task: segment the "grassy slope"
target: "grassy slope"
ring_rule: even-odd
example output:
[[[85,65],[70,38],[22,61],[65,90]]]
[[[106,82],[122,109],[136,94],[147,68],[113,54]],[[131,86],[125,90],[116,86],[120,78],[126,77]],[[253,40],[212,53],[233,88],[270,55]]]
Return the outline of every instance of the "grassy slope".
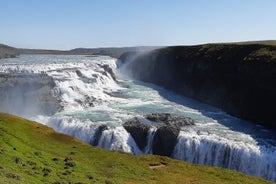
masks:
[[[253,183],[259,184],[266,183],[271,183],[261,179],[244,175],[237,172],[224,169],[191,164],[170,159],[166,157],[152,156],[153,155],[133,156],[128,154],[108,151],[92,147],[73,138],[56,132],[46,126],[17,117],[0,113],[0,183],[36,183],[78,183],[149,183],[194,183],[192,184],[203,183]],[[148,166],[162,163],[167,165],[164,167],[150,169]],[[66,162],[64,158],[70,158]]]

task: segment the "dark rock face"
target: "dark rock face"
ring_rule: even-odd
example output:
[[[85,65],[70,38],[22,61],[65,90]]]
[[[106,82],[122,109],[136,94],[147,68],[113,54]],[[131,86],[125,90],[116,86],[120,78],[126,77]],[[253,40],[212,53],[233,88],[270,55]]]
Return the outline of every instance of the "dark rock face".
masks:
[[[148,124],[142,122],[142,120],[136,117],[132,120],[130,120],[123,125],[125,129],[129,132],[134,139],[140,150],[144,150],[147,145],[148,137],[148,133],[151,127],[155,127],[156,131],[154,135],[153,140],[152,150],[153,154],[167,156],[171,156],[171,155],[176,144],[179,133],[182,126],[193,125],[195,124],[195,121],[190,118],[175,115],[166,113],[156,113],[152,114],[145,115],[145,119],[149,121]]]
[[[177,138],[180,130],[180,128],[176,126],[169,125],[167,126],[162,126],[158,128],[155,134],[153,141],[153,149],[152,147],[153,154],[165,156],[171,156],[172,153],[175,146],[177,142]]]
[[[14,114],[24,116],[31,116],[39,114],[42,115],[51,115],[62,109],[59,99],[58,100],[59,92],[55,87],[55,84],[52,78],[45,74],[8,74],[2,73],[0,76],[0,111]]]
[[[140,122],[138,118],[134,118],[134,119],[127,122],[122,126],[131,134],[131,135],[134,139],[137,145],[140,149],[140,150],[144,150],[147,144],[147,136],[148,132],[151,127],[150,125],[145,124],[141,122]]]
[[[252,44],[246,45],[225,45],[221,44],[217,45],[213,44],[209,45],[191,46],[187,47],[183,46],[171,47],[156,50],[138,57],[128,65],[128,69],[136,79],[162,86],[179,94],[196,99],[202,102],[210,104],[220,108],[232,115],[262,124],[269,127],[276,128],[276,114],[273,109],[276,103],[276,46]]]
[[[192,125],[196,124],[194,120],[190,118],[166,113],[153,113],[155,114],[150,114],[145,116],[145,118],[151,121],[155,124],[156,124],[156,122],[158,127],[153,140],[153,149],[152,147],[153,154],[167,156],[171,156],[172,153],[175,146],[177,142],[177,138],[179,134],[180,130],[182,126]]]
[[[100,139],[103,131],[108,129],[109,128],[105,125],[100,125],[97,129],[90,144],[94,146],[97,146]]]

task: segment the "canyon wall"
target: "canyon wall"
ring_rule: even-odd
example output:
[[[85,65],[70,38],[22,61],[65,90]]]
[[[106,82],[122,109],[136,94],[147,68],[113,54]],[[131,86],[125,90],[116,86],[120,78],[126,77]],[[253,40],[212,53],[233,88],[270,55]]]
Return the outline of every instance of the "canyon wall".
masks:
[[[133,57],[130,56],[138,53],[126,53],[122,55],[121,59],[125,68],[131,73],[132,77],[139,80],[156,84],[171,90],[178,94],[193,98],[220,108],[232,115],[252,121],[269,127],[276,128],[276,115],[275,111],[276,97],[276,47],[272,45],[252,44],[206,44],[208,45],[188,46],[176,46],[159,49]]]

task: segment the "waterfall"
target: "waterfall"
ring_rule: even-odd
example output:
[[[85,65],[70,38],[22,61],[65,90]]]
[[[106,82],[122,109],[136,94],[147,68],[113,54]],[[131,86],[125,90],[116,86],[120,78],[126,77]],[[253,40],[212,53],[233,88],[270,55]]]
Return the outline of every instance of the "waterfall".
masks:
[[[151,127],[148,131],[147,138],[147,144],[144,150],[144,153],[147,154],[152,154],[153,140],[156,130],[156,129],[155,127]]]
[[[209,136],[203,135],[199,135],[196,133],[185,132],[181,132],[178,138],[178,142],[174,150],[172,157],[176,159],[182,160],[197,164],[201,164],[213,166],[222,167],[230,169],[234,169],[247,174],[262,177],[269,180],[276,181],[276,149],[272,149],[270,150],[262,146],[247,144],[243,142],[233,142],[221,137],[215,135]]]
[[[134,140],[126,130],[122,127],[117,127],[115,128],[103,131],[103,133],[99,141],[99,142],[98,146],[109,150],[114,150],[121,151],[129,153],[138,154],[142,154],[142,153],[136,144]]]
[[[1,60],[0,72],[13,74],[20,73],[19,77],[29,74],[39,74],[49,77],[42,77],[39,84],[32,88],[35,94],[40,94],[39,99],[45,99],[46,94],[56,99],[63,108],[53,109],[54,114],[50,116],[46,114],[36,114],[27,118],[44,124],[55,129],[56,131],[73,136],[89,144],[110,150],[114,150],[137,154],[152,154],[153,141],[157,129],[153,127],[148,130],[144,150],[140,150],[133,138],[121,125],[129,119],[151,113],[174,113],[195,119],[197,124],[181,131],[171,157],[176,159],[183,160],[193,163],[234,169],[247,174],[261,177],[276,182],[276,149],[275,132],[249,123],[245,123],[240,119],[231,117],[215,108],[208,108],[204,105],[187,98],[179,96],[158,87],[121,77],[115,79],[116,67],[116,59],[104,56],[93,57],[77,56],[26,55],[21,55],[20,58]],[[15,93],[17,88],[3,87],[4,83],[1,83],[3,93],[0,94],[0,108],[7,108],[7,104],[16,104],[18,111],[12,106],[5,111],[19,115],[23,107],[18,106],[23,99]],[[48,110],[53,107],[45,104],[54,104],[50,100],[44,100],[44,105],[41,100],[33,100],[34,95],[29,95],[28,104],[30,109],[38,109],[37,101],[41,107],[41,111]],[[13,94],[19,98],[6,98],[5,94]],[[28,93],[28,86],[35,86],[31,84],[27,86],[23,85],[24,92]],[[14,84],[18,83],[17,79],[11,78]],[[165,98],[159,94],[166,94],[169,98]],[[10,93],[7,89],[15,90]],[[47,78],[51,82],[46,83]],[[8,86],[12,83],[6,82]],[[31,83],[29,79],[25,81]],[[36,87],[41,87],[38,91]]]

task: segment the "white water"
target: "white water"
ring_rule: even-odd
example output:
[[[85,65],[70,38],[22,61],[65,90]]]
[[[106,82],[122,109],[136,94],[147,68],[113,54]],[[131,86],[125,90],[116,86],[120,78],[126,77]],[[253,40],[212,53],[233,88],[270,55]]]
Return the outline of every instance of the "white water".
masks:
[[[124,76],[120,75],[118,84],[113,78],[111,74],[104,69],[107,64],[115,73],[116,69],[116,60],[112,58],[103,56],[97,57],[73,56],[29,55],[23,55],[18,58],[1,60],[0,72],[12,72],[45,73],[53,77],[56,87],[53,92],[61,101],[63,110],[51,117],[47,117],[40,115],[33,117],[27,117],[52,127],[57,131],[76,137],[88,143],[93,141],[95,133],[100,125],[107,125],[109,128],[103,131],[101,136],[98,141],[98,146],[106,149],[123,151],[135,154],[148,153],[152,153],[152,140],[154,136],[155,130],[151,129],[148,134],[148,142],[145,150],[140,151],[134,140],[121,125],[128,119],[137,116],[150,113],[161,112],[173,113],[190,117],[198,121],[196,125],[183,128],[178,138],[178,142],[172,155],[173,158],[184,160],[195,163],[224,167],[238,170],[245,173],[262,177],[276,182],[276,143],[275,132],[269,131],[264,128],[230,116],[220,110],[174,94],[156,86],[130,80]]]

